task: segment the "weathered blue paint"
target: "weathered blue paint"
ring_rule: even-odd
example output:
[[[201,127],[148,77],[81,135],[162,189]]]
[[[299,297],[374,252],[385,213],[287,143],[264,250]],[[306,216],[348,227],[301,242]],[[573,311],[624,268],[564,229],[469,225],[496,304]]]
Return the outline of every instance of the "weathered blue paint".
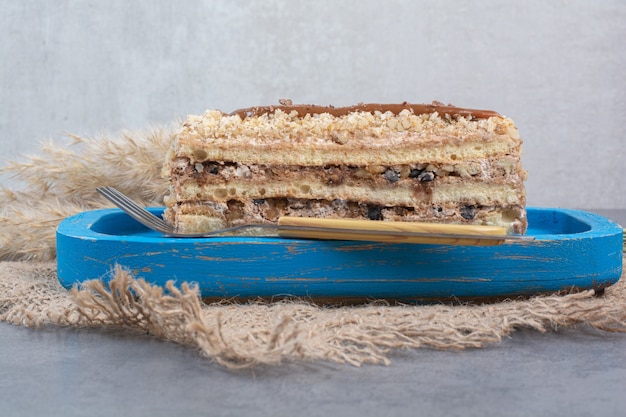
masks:
[[[528,208],[529,234],[535,236],[535,241],[484,247],[306,240],[268,237],[230,237],[194,239],[168,238],[146,229],[117,208],[85,212],[66,219],[57,228],[58,278],[66,289],[85,280],[97,278],[107,280],[114,265],[119,264],[131,270],[135,275],[160,286],[171,280],[197,283],[203,296],[217,298],[296,296],[300,297],[346,299],[355,298],[376,299],[385,298],[413,301],[517,296],[564,290],[570,288],[603,288],[620,280],[622,266],[622,228],[613,221],[588,212],[564,209]],[[153,212],[160,213],[163,208],[152,208]]]

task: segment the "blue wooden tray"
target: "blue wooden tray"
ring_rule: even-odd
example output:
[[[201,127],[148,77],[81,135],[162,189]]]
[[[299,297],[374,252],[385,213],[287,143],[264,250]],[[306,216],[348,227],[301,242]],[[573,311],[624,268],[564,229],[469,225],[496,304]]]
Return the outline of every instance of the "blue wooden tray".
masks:
[[[161,286],[169,280],[195,282],[205,298],[273,298],[289,296],[344,302],[378,299],[390,299],[408,302],[501,298],[573,289],[603,288],[619,281],[622,268],[622,228],[614,222],[598,215],[578,210],[542,208],[528,208],[529,233],[536,240],[486,247],[376,243],[366,242],[312,240],[260,237],[168,238],[147,229],[118,209],[108,209],[85,212],[63,220],[57,230],[58,279],[66,289],[85,280],[97,278],[108,280],[115,263],[128,268],[137,276]],[[150,208],[153,213],[160,214],[163,208]]]

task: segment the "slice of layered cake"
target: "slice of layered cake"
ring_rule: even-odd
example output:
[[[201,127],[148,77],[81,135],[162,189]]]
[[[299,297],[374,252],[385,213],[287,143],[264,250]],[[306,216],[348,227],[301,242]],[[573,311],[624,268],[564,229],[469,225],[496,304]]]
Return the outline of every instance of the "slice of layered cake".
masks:
[[[170,179],[170,193],[165,199],[166,209],[164,217],[181,231],[198,232],[239,224],[275,222],[281,216],[352,218],[358,219],[433,222],[505,226],[508,233],[524,233],[526,229],[524,172],[520,161],[522,141],[512,120],[492,111],[466,109],[434,103],[429,105],[401,104],[361,104],[349,107],[331,107],[287,104],[278,106],[256,107],[225,114],[220,111],[208,111],[202,116],[190,116],[176,134],[164,166],[164,175]]]

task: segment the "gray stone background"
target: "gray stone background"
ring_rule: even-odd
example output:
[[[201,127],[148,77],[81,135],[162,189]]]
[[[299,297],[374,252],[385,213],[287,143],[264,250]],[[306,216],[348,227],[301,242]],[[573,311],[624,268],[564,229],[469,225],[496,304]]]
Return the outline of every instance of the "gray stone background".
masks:
[[[40,142],[51,139],[64,143],[64,131],[88,136],[161,125],[213,107],[228,111],[253,105],[277,103],[279,98],[289,98],[298,103],[347,105],[359,102],[441,101],[461,106],[494,109],[514,119],[525,142],[524,164],[530,175],[527,184],[529,205],[581,208],[626,208],[626,179],[624,141],[626,114],[626,1],[553,0],[509,1],[310,0],[218,1],[134,0],[86,1],[0,0],[0,160],[19,160],[23,154],[36,153]],[[11,178],[0,177],[2,183],[11,184]]]

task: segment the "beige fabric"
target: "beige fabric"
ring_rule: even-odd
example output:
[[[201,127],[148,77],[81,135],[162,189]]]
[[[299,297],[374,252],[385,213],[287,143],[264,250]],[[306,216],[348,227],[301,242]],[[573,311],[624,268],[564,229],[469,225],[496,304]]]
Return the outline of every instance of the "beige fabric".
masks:
[[[498,342],[518,329],[526,328],[544,332],[564,327],[587,326],[607,331],[626,331],[626,286],[624,280],[607,289],[603,296],[597,296],[593,290],[561,296],[540,296],[525,300],[516,300],[484,305],[466,305],[392,306],[382,303],[345,307],[319,307],[303,301],[205,304],[199,297],[197,290],[184,284],[179,289],[170,283],[167,291],[135,278],[122,269],[117,269],[109,287],[98,281],[89,281],[80,289],[66,291],[57,283],[54,263],[0,262],[0,320],[15,324],[33,327],[51,325],[125,328],[131,331],[147,332],[157,337],[197,349],[202,354],[227,367],[247,367],[259,364],[276,364],[286,361],[306,361],[323,360],[360,365],[366,363],[387,364],[394,349],[432,348],[439,349],[477,348]]]
[[[156,337],[189,346],[226,367],[247,367],[259,364],[275,364],[287,361],[308,361],[325,360],[360,365],[366,363],[387,364],[393,350],[421,348],[452,349],[476,348],[499,342],[517,329],[526,328],[544,332],[564,327],[587,326],[607,331],[626,331],[626,285],[622,280],[598,297],[592,290],[568,295],[543,296],[488,305],[464,306],[435,305],[427,306],[394,306],[378,303],[361,306],[323,308],[303,302],[204,304],[194,288],[170,286],[168,293],[118,269],[109,287],[98,281],[90,281],[81,289],[67,291],[60,286],[56,277],[54,230],[63,217],[85,210],[108,205],[93,192],[96,186],[113,185],[147,205],[159,205],[168,185],[159,175],[161,161],[169,144],[169,129],[155,129],[148,132],[126,133],[117,138],[78,138],[70,145],[49,144],[43,147],[39,156],[6,165],[0,172],[12,174],[25,183],[22,191],[0,189],[0,321],[26,326],[119,327],[132,331],[148,332]]]

